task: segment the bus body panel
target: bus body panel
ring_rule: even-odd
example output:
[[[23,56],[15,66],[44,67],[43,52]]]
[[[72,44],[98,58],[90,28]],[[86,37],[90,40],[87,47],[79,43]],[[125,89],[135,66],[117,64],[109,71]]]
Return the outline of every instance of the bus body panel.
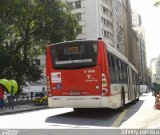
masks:
[[[100,100],[101,96],[54,96],[49,98],[51,98],[50,102],[51,101],[53,103],[49,104],[49,107],[60,107],[75,108],[100,108],[101,106]]]
[[[98,65],[95,67],[91,68],[87,68],[72,70],[49,70],[51,71],[50,75],[51,77],[51,82],[50,87],[51,85],[52,96],[82,96],[97,95],[101,95],[101,67],[102,66]],[[59,75],[59,79],[58,77]]]
[[[100,56],[102,67],[102,75],[103,73],[106,77],[106,81],[107,87],[106,85],[107,90],[108,90],[106,95],[103,96],[110,96],[111,92],[110,85],[110,80],[109,69],[108,62],[107,53],[106,49],[107,51],[107,46],[104,41],[100,40],[99,43],[99,47],[101,44],[101,48],[99,49],[102,49],[98,52],[102,55]]]
[[[115,94],[117,95],[109,96],[103,96],[105,97],[99,96],[75,96],[77,97],[69,96],[62,96],[48,97],[49,102],[48,103],[49,107],[58,107],[75,108],[107,108],[118,109],[121,105],[119,101],[121,100],[121,94]]]
[[[105,97],[99,96],[75,96],[77,97],[71,96],[61,96],[49,97],[49,107],[59,107],[76,108],[111,108],[116,109],[120,107],[120,105],[119,101],[121,97],[121,95],[119,94],[112,96],[103,96]]]

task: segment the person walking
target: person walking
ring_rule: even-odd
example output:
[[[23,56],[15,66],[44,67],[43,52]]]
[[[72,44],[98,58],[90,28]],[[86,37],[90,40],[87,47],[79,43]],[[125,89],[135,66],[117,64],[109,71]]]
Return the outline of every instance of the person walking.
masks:
[[[33,92],[30,93],[31,97],[31,100],[33,100]]]
[[[13,93],[14,88],[15,87],[11,86],[11,106],[13,111],[14,107],[14,91]]]
[[[7,106],[10,110],[11,107],[11,94],[9,93],[7,93],[7,102],[8,100]]]
[[[4,91],[3,98],[3,105],[4,103],[3,108],[4,106],[7,110],[7,95],[6,91]]]
[[[3,109],[4,104],[3,100],[3,96],[4,92],[3,87],[0,83],[0,107],[2,111]]]

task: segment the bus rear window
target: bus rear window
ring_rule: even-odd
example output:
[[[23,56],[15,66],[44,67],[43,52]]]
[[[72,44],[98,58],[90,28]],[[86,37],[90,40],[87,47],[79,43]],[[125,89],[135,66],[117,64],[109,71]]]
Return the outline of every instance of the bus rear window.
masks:
[[[90,41],[88,42],[81,41],[77,42],[79,41],[75,42],[70,42],[61,44],[53,45],[51,48],[52,63],[53,67],[57,69],[64,68],[79,68],[95,66],[97,62],[97,51],[98,49],[97,42]]]

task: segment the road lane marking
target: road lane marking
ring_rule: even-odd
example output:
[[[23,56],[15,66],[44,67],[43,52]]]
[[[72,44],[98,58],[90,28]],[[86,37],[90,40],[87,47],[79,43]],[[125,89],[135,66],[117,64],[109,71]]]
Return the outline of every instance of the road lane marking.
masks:
[[[114,127],[118,127],[122,121],[128,110],[126,108],[124,111],[120,113],[114,122],[111,126]]]

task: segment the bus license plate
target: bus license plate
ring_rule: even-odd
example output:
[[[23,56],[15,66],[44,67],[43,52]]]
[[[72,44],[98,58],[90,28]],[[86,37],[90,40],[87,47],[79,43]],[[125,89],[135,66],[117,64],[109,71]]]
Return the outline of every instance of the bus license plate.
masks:
[[[70,92],[70,95],[73,96],[79,96],[80,94],[81,93],[77,91],[74,91]]]

